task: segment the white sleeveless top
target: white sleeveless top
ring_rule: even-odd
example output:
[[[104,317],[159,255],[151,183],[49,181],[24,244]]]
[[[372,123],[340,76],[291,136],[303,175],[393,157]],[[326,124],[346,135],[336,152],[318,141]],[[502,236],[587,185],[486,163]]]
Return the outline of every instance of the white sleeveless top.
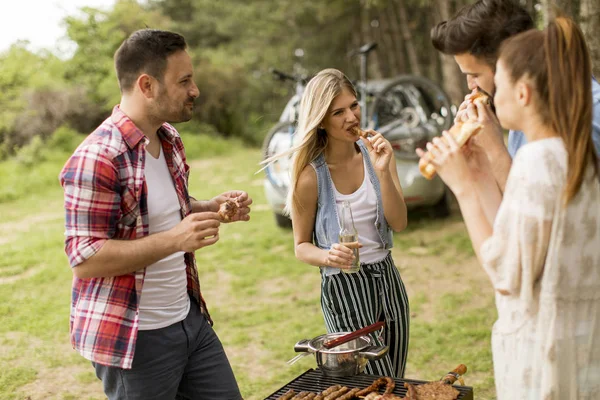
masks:
[[[338,216],[341,216],[342,203],[346,200],[350,202],[355,227],[358,232],[359,241],[363,246],[359,251],[360,264],[380,262],[388,255],[389,250],[384,249],[379,235],[375,225],[377,205],[377,199],[375,190],[369,178],[366,166],[363,161],[364,169],[364,178],[362,184],[354,193],[346,195],[339,192],[333,183],[335,194],[336,205]]]
[[[184,259],[184,252],[176,252],[147,267],[139,305],[139,330],[145,330],[160,329],[185,319],[190,307],[190,302],[187,292],[187,286],[186,267]],[[181,221],[180,207],[175,189],[174,183],[165,160],[164,153],[161,147],[159,158],[155,159],[146,151],[145,164],[145,176],[148,194],[149,233],[153,234],[171,229]]]

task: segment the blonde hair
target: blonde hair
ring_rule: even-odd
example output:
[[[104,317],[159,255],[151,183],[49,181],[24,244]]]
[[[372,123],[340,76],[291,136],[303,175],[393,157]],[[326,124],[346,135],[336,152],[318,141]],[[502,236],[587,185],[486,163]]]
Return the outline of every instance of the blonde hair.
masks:
[[[295,138],[301,138],[301,143],[286,151],[269,158],[260,163],[268,165],[281,158],[292,155],[291,181],[288,191],[284,213],[290,215],[292,210],[301,207],[296,192],[298,180],[305,167],[323,152],[328,145],[327,133],[319,127],[326,115],[333,100],[345,89],[349,90],[353,95],[357,95],[355,88],[347,77],[340,71],[336,69],[324,69],[312,78],[306,87],[301,99],[297,129],[295,134]]]

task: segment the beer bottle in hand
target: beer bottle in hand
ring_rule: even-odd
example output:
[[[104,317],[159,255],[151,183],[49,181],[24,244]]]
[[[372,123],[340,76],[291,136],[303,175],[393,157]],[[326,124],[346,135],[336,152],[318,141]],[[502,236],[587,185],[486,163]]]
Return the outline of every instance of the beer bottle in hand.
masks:
[[[354,225],[354,223],[351,208],[349,201],[343,201],[340,217],[340,224],[339,243],[344,245],[353,244],[353,250],[354,258],[351,269],[342,269],[343,272],[348,273],[355,273],[359,271],[360,267],[358,243],[358,233]]]

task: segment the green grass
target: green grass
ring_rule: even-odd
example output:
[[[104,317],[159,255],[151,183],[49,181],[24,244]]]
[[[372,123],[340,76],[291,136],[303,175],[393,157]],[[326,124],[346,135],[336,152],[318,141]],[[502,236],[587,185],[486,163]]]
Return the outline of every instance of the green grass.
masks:
[[[186,140],[188,152],[204,155],[191,163],[190,193],[198,198],[209,198],[229,189],[247,190],[254,200],[251,222],[222,225],[220,242],[196,252],[202,288],[215,324],[215,328],[226,349],[245,399],[262,399],[309,368],[316,367],[313,357],[306,357],[290,367],[285,362],[295,355],[293,347],[298,340],[317,336],[325,331],[319,300],[319,275],[316,268],[302,264],[294,258],[292,231],[278,229],[263,195],[262,174],[254,175],[260,155],[259,149],[243,150],[239,144],[226,153],[221,142]],[[62,192],[56,180],[40,185],[37,192],[34,185],[16,197],[0,196],[0,302],[0,398],[8,400],[27,399],[103,399],[99,382],[95,377],[90,364],[70,348],[68,332],[71,274],[63,249]],[[395,236],[394,257],[406,284],[411,301],[411,334],[406,377],[418,379],[438,379],[461,362],[468,366],[467,384],[474,386],[477,399],[495,399],[490,347],[490,328],[496,316],[489,283],[477,265],[460,217],[441,220],[411,217],[408,230]],[[5,174],[18,174],[6,162],[0,165],[0,181],[15,184],[32,175],[16,175],[7,182]],[[57,176],[62,163],[56,162],[44,167],[48,176]],[[220,146],[221,150],[210,151],[213,145]],[[207,154],[222,154],[218,157],[207,158]]]

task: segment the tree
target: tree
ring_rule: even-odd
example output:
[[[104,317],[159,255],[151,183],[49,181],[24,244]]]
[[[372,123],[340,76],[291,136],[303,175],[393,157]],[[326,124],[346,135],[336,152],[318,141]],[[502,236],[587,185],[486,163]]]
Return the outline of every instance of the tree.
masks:
[[[595,77],[600,77],[600,7],[597,0],[581,0],[580,11],[580,25],[585,36],[590,52],[592,63],[592,69]]]

